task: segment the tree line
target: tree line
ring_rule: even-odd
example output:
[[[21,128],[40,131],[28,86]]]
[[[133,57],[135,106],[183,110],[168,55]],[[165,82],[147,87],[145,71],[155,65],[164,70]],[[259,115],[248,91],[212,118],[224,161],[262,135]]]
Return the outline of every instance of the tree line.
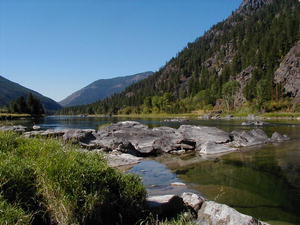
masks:
[[[35,115],[41,115],[45,113],[45,112],[44,108],[39,99],[35,97],[32,93],[29,93],[27,97],[21,96],[15,100],[10,103],[8,107],[8,111],[11,113],[21,113]]]

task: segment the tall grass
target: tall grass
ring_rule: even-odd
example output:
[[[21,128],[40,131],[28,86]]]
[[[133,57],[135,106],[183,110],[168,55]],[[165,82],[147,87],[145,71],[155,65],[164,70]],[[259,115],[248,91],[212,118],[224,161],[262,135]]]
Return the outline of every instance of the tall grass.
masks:
[[[133,175],[127,174],[123,174],[109,167],[100,154],[90,154],[81,152],[73,146],[69,145],[64,145],[60,142],[56,140],[34,139],[26,139],[21,137],[14,133],[6,132],[0,132],[0,211],[6,216],[0,216],[0,224],[37,224],[41,225],[56,224],[60,225],[75,224],[101,224],[105,225],[116,224],[134,224],[137,220],[141,218],[143,212],[146,192],[139,178]]]

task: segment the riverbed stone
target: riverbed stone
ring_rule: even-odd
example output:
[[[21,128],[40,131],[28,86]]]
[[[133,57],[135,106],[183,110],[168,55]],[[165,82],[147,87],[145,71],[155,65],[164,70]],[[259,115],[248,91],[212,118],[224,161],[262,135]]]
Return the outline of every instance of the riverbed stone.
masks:
[[[185,140],[191,140],[195,142],[196,142],[196,148],[202,144],[206,142],[213,142],[221,144],[221,143],[225,143],[230,141],[230,138],[229,133],[215,127],[198,126],[188,125],[181,125],[178,130],[183,136]],[[197,149],[200,150],[202,149]]]
[[[63,135],[63,140],[67,142],[76,143],[76,144],[80,142],[87,143],[91,141],[96,139],[94,135],[95,131],[96,130],[90,129],[68,129],[67,131],[66,129]]]
[[[208,141],[201,145],[200,149],[199,154],[204,154],[208,155],[213,154],[220,154],[228,152],[235,151],[238,149],[229,146],[225,144],[218,144],[214,142],[210,141]]]
[[[120,167],[132,165],[137,164],[142,161],[142,158],[134,156],[130,154],[122,153],[114,153],[112,154],[105,154],[104,158],[105,157],[107,159],[109,166],[114,167]]]
[[[268,225],[268,224],[260,221],[250,216],[240,213],[236,210],[226,205],[217,203],[213,201],[205,201],[202,205],[200,211],[199,209],[198,214],[197,225],[238,225]]]
[[[231,134],[233,140],[231,144],[232,146],[237,147],[243,147],[256,145],[263,144],[270,142],[270,140],[267,135],[263,130],[259,129],[252,129],[254,130],[244,131],[232,131]]]
[[[271,140],[274,142],[280,142],[289,140],[290,138],[286,135],[279,134],[278,132],[274,132],[271,137]]]
[[[173,217],[186,210],[186,206],[182,198],[176,195],[161,195],[159,196],[153,196],[149,197],[146,199],[146,203],[148,206],[152,214],[155,218],[157,217],[162,218]]]
[[[183,200],[183,201],[187,206],[192,208],[196,213],[200,209],[202,204],[204,203],[205,199],[197,194],[189,192],[184,192],[181,196],[181,197]]]

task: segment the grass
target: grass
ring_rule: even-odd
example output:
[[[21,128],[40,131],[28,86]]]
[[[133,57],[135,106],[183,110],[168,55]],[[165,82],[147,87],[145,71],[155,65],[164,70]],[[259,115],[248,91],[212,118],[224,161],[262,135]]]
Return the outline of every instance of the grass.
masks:
[[[184,213],[182,214],[181,214],[177,217],[172,219],[168,219],[161,221],[160,221],[157,219],[152,215],[151,214],[148,218],[141,222],[139,222],[139,225],[196,225],[196,222],[194,222],[194,219],[191,213]]]
[[[142,217],[145,202],[146,192],[139,178],[133,175],[120,173],[116,170],[109,167],[101,155],[92,153],[89,154],[78,151],[74,146],[68,145],[64,145],[60,142],[56,140],[34,139],[26,139],[14,133],[6,132],[0,132],[0,191],[1,195],[0,202],[0,224],[30,224],[49,225],[56,224],[61,225],[74,224],[101,224],[105,225],[116,224],[133,224]]]

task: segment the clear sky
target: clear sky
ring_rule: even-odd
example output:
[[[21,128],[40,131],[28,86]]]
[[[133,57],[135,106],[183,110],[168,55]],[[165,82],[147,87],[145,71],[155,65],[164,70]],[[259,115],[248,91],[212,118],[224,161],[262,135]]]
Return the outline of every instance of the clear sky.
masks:
[[[193,41],[200,36],[214,24],[221,21],[231,14],[238,7],[242,0],[0,0],[0,74],[8,79],[39,92],[58,101],[75,91],[98,79],[129,75],[150,70],[155,71],[165,64],[170,58],[174,56],[189,42]]]

